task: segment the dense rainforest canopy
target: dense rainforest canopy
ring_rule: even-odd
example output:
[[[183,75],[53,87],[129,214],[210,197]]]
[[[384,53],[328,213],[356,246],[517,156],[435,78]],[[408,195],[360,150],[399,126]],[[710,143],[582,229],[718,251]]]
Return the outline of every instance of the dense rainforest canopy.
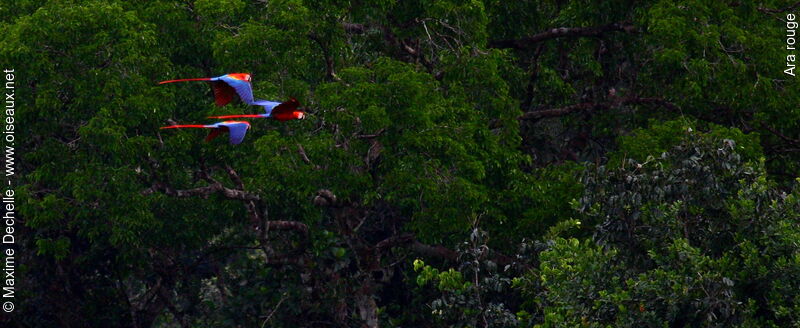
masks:
[[[2,318],[9,327],[727,327],[787,327],[800,325],[800,188],[800,85],[787,63],[800,5],[792,1],[625,1],[379,0],[375,1],[305,0],[64,1],[11,0],[0,3],[0,65],[15,72],[17,251],[16,309]],[[231,145],[223,138],[203,143],[201,130],[159,130],[176,123],[209,124],[208,116],[259,111],[242,103],[217,108],[205,83],[158,85],[160,80],[216,76],[236,72],[250,73],[256,98],[282,101],[294,96],[309,115],[305,120],[281,122],[256,118],[241,145]]]

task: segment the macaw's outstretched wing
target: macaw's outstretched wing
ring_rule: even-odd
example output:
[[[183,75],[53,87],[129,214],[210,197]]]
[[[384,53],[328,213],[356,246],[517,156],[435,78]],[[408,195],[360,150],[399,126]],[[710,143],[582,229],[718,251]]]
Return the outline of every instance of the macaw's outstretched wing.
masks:
[[[224,106],[232,101],[236,95],[236,90],[225,82],[223,81],[212,81],[211,84],[215,99],[215,104],[218,106]]]
[[[213,94],[214,92],[215,102],[217,106],[223,106],[229,103],[238,96],[243,102],[249,105],[254,101],[252,93],[252,88],[250,82],[251,76],[247,73],[232,73],[221,76],[210,78],[193,78],[162,81],[158,84],[188,81],[206,81],[211,83]]]
[[[220,77],[220,80],[226,83],[235,90],[236,93],[243,102],[248,105],[253,104],[254,100],[251,83],[250,82],[250,75],[245,73],[233,73]]]
[[[223,122],[222,124],[227,127],[230,133],[230,144],[239,144],[242,142],[249,127],[249,123],[236,121],[237,122]]]
[[[210,131],[208,135],[205,139],[205,142],[209,142],[214,139],[218,136],[224,131],[228,131],[228,127],[224,126],[219,126],[221,127],[214,128]]]
[[[271,113],[275,107],[282,104],[278,102],[259,99],[257,99],[251,104],[254,105],[260,106],[264,108],[264,114],[243,114],[235,115],[213,116],[208,117],[210,118],[224,119],[241,118],[267,118],[271,117]]]
[[[266,100],[258,99],[254,101],[253,105],[256,105],[261,106],[264,108],[266,117],[269,117],[274,108],[282,103],[279,102]]]
[[[296,111],[300,104],[295,98],[290,98],[289,100],[279,104],[272,109],[271,115],[274,116],[289,113]]]
[[[163,127],[160,129],[190,128],[208,128],[212,130],[204,140],[207,142],[212,140],[224,132],[230,132],[230,144],[238,144],[242,142],[247,130],[251,125],[245,121],[224,121],[209,125],[175,125]]]

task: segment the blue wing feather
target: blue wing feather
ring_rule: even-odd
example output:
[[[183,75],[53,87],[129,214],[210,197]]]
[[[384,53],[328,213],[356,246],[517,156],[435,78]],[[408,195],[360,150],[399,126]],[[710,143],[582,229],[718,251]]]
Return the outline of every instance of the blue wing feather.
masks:
[[[240,144],[243,140],[245,136],[248,126],[246,123],[224,123],[220,124],[228,127],[230,135],[230,143],[235,145],[236,144]]]
[[[257,105],[263,107],[265,111],[265,117],[270,117],[271,113],[274,108],[280,104],[280,102],[258,99],[253,102],[253,105]]]
[[[249,82],[232,78],[226,75],[219,78],[235,89],[235,90],[243,102],[249,105],[254,103],[254,101],[251,84]]]

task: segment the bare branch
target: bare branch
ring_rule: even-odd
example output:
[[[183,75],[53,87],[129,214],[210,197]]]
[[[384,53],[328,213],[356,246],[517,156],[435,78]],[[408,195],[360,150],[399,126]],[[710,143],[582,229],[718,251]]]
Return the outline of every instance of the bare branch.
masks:
[[[410,56],[417,63],[421,63],[430,73],[434,73],[434,68],[433,63],[423,54],[418,40],[399,39],[389,26],[378,24],[372,24],[342,23],[342,26],[347,33],[354,34],[361,34],[370,28],[376,28],[380,30],[386,43],[391,47],[400,49],[404,53]],[[434,74],[437,79],[441,79],[442,71]],[[416,24],[420,22],[419,20],[415,20]]]
[[[770,13],[774,14],[781,13],[789,11],[792,11],[798,7],[800,7],[800,2],[797,2],[793,4],[783,8],[778,9],[774,9],[763,7],[758,7],[758,10],[765,13]]]
[[[268,323],[271,318],[275,313],[283,302],[288,298],[286,293],[284,293],[277,304],[266,318],[262,324],[261,327],[262,328]]]
[[[298,256],[294,254],[280,254],[276,255],[268,256],[266,263],[267,265],[276,266],[291,265],[304,266],[306,263],[303,256]]]
[[[383,134],[384,133],[386,129],[385,128],[381,129],[374,134],[360,135],[356,135],[356,138],[363,139],[367,139],[376,138]]]
[[[777,136],[785,141],[795,145],[800,145],[800,139],[797,139],[791,138],[783,134],[777,130],[769,126],[762,122],[760,125],[765,129],[771,133]]]
[[[307,36],[318,44],[322,51],[326,66],[326,71],[328,77],[335,81],[343,81],[338,76],[335,71],[333,56],[331,54],[328,48],[322,41],[316,33],[311,33]]]
[[[220,182],[214,182],[206,186],[189,189],[177,190],[160,182],[154,182],[152,186],[142,191],[143,196],[159,191],[170,196],[185,198],[198,196],[204,198],[206,198],[215,193],[219,193],[229,199],[248,201],[260,201],[260,197],[259,195],[236,189],[232,189],[225,187]]]
[[[518,117],[519,120],[538,120],[544,118],[559,117],[578,112],[594,110],[603,110],[624,105],[649,105],[647,104],[657,105],[673,111],[681,111],[678,107],[672,103],[663,99],[657,98],[650,98],[628,97],[626,98],[616,99],[603,103],[597,103],[585,102],[558,108],[542,110],[528,112]]]
[[[518,118],[520,120],[536,120],[544,118],[554,117],[558,117],[577,112],[584,111],[592,109],[595,109],[603,104],[598,104],[585,102],[564,107],[551,109],[533,111],[525,113]]]
[[[411,245],[411,250],[419,254],[424,256],[437,258],[442,259],[453,262],[458,259],[458,253],[445,247],[439,245],[433,246],[427,245],[422,243],[418,241],[414,241]]]
[[[459,253],[455,251],[440,245],[427,245],[417,240],[414,234],[407,233],[405,234],[393,235],[379,242],[373,246],[368,246],[369,253],[375,252],[379,259],[381,254],[396,248],[405,248],[421,256],[435,258],[450,262],[456,262],[459,258]],[[316,205],[325,207],[344,206],[348,204],[342,204],[331,191],[323,189],[318,191],[318,193],[314,201]],[[521,263],[516,263],[513,258],[489,249],[488,254],[489,259],[502,266],[516,264],[520,265],[523,268],[528,268],[528,265]],[[352,216],[353,211],[349,211]]]
[[[602,26],[590,27],[577,27],[573,28],[565,27],[554,28],[528,37],[517,39],[498,40],[489,42],[489,47],[496,48],[505,48],[524,49],[529,48],[540,42],[552,39],[566,37],[599,37],[608,32],[618,32],[633,33],[637,31],[636,27],[630,23],[624,22],[622,23],[614,23]]]
[[[232,167],[225,163],[225,167],[228,174],[232,181],[242,190],[244,190],[244,186],[243,182],[237,173]]]
[[[375,247],[379,252],[383,252],[393,248],[401,246],[406,245],[416,240],[413,234],[403,234],[401,235],[395,235],[385,239],[376,244]]]
[[[260,196],[242,190],[232,189],[225,187],[220,183],[216,183],[203,187],[184,190],[175,190],[172,196],[183,197],[191,197],[196,196],[207,197],[212,194],[218,192],[227,198],[232,199],[250,201],[260,201]]]
[[[296,221],[283,221],[277,220],[279,221],[267,221],[266,224],[268,230],[291,230],[299,232],[305,235],[309,234],[308,233],[308,227],[306,224]]]
[[[630,98],[623,99],[621,103],[627,105],[644,105],[648,104],[657,105],[663,107],[672,111],[680,111],[680,108],[674,104],[670,102],[660,98],[648,98],[628,97]]]
[[[303,162],[307,164],[312,166],[315,170],[319,170],[321,167],[317,165],[316,165],[311,161],[303,147],[300,143],[297,144],[298,148],[298,152],[300,155]]]
[[[342,22],[342,27],[344,28],[345,32],[353,34],[361,34],[365,33],[368,27],[364,24],[352,23],[348,23],[344,22],[343,24]]]
[[[401,235],[396,235],[385,239],[374,246],[380,252],[385,252],[391,249],[401,247],[407,247],[413,252],[426,257],[430,257],[453,262],[458,260],[458,253],[441,245],[432,246],[418,242],[413,234],[403,234]]]

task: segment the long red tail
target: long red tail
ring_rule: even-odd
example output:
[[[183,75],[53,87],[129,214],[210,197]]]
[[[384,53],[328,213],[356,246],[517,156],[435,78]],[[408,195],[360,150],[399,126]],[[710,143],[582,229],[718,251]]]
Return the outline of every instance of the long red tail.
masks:
[[[162,81],[158,83],[160,84],[170,83],[174,82],[193,81],[209,81],[212,79],[210,78],[191,78],[187,79],[182,79],[172,80]]]
[[[211,116],[207,118],[210,118],[224,119],[235,118],[258,118],[263,116],[259,114],[244,114],[242,115],[235,115],[215,116]]]
[[[161,129],[165,129],[182,128],[206,128],[206,126],[204,125],[173,125],[171,126],[167,126],[159,128]]]

